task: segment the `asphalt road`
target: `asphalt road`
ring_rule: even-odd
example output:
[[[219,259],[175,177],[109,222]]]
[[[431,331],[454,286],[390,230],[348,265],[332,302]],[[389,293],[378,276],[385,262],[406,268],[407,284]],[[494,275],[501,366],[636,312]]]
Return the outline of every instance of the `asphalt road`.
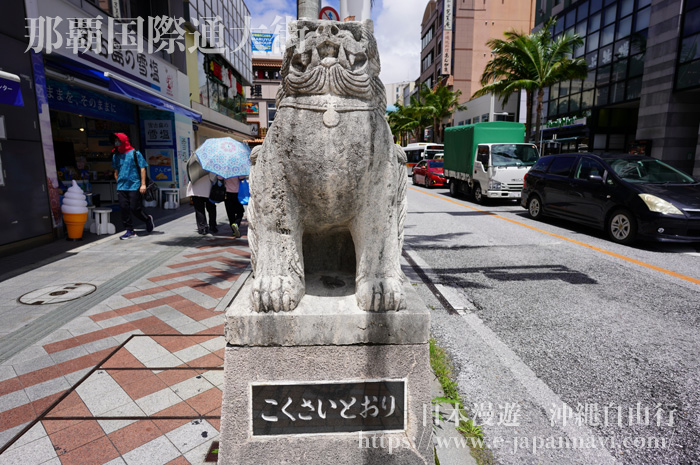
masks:
[[[487,443],[501,464],[700,464],[700,247],[652,244],[629,247],[609,242],[601,232],[558,220],[535,221],[515,202],[503,202],[480,206],[463,199],[452,199],[446,190],[411,187],[408,192],[409,212],[405,227],[406,252],[425,274],[430,286],[407,267],[407,273],[432,311],[432,331],[439,344],[448,350],[457,370],[460,392],[483,427]]]

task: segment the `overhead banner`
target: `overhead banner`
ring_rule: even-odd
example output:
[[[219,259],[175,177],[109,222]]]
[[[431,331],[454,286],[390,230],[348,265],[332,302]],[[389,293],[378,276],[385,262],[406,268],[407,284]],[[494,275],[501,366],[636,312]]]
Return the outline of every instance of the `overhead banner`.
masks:
[[[263,52],[271,52],[273,43],[276,35],[272,33],[257,33],[253,32],[252,35],[252,51]]]
[[[444,0],[444,11],[443,15],[444,19],[443,28],[443,40],[442,63],[442,75],[451,75],[452,57],[452,41],[454,13],[453,12],[453,0]]]
[[[46,79],[46,89],[50,109],[85,115],[90,117],[118,121],[130,124],[134,123],[133,105],[96,92],[51,79]]]

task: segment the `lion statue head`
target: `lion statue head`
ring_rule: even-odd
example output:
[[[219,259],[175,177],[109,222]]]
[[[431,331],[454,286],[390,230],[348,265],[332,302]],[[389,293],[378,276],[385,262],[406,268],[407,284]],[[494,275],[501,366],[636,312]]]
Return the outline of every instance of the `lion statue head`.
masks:
[[[379,78],[381,67],[377,46],[373,33],[373,24],[371,20],[360,22],[347,22],[299,20],[291,23],[289,29],[289,39],[287,43],[281,71],[283,82],[277,96],[277,104],[287,97],[328,94],[371,102],[383,111],[386,107],[386,98],[384,86]]]

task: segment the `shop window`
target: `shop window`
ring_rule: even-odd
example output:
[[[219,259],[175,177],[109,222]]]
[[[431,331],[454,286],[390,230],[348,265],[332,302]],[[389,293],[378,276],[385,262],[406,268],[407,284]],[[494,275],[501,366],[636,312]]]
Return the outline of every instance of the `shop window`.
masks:
[[[617,7],[616,5],[612,5],[608,7],[603,11],[603,26],[606,26],[611,24],[615,22],[616,17]]]
[[[684,64],[678,67],[677,81],[677,87],[680,89],[696,86],[700,84],[700,60]]]
[[[615,23],[602,30],[600,44],[601,47],[605,46],[613,42],[615,35]]]
[[[599,34],[597,31],[596,33],[590,34],[588,37],[587,42],[587,46],[586,48],[587,52],[592,52],[598,49],[599,47]]]
[[[635,54],[646,51],[646,45],[648,33],[648,28],[642,31],[634,34],[630,39],[630,53]]]
[[[557,102],[556,100],[552,100],[548,106],[547,113],[546,113],[548,117],[555,117],[557,113]]]
[[[558,106],[557,113],[560,115],[568,113],[569,102],[569,98],[567,97],[563,97],[565,98],[560,98],[558,102]]]
[[[596,95],[595,104],[596,106],[600,106],[607,105],[608,103],[609,88],[607,86],[603,87],[598,87],[596,90]]]
[[[614,48],[615,52],[615,60],[623,59],[629,56],[630,48],[629,39],[624,39],[626,40],[619,41],[615,44]]]
[[[700,32],[700,9],[696,9],[685,13],[684,23],[683,30],[683,35],[689,35],[694,34]]]
[[[549,98],[552,99],[557,99],[559,96],[559,83],[550,86],[549,94]]]
[[[638,3],[638,9],[640,9],[646,6],[647,6],[651,5],[651,1],[653,0],[639,0]]]
[[[604,6],[607,6],[611,4],[616,2],[618,0],[604,0]]]
[[[560,97],[564,97],[568,95],[569,93],[569,81],[562,81],[560,84],[559,95]]]
[[[572,113],[579,111],[580,107],[581,94],[577,94],[572,94],[569,100],[569,112]]]
[[[587,109],[592,107],[594,102],[594,90],[590,90],[582,93],[581,106],[582,109]]]
[[[599,60],[599,64],[600,66],[604,65],[609,64],[613,61],[613,50],[612,46],[606,46],[608,47],[601,48],[599,52],[600,59]]]
[[[582,87],[582,81],[580,80],[572,80],[570,84],[570,93],[573,94],[580,92]]]
[[[631,32],[632,24],[632,15],[619,22],[617,32],[616,39],[620,39],[629,36]]]
[[[577,9],[577,19],[580,21],[588,17],[588,2],[583,2]]]
[[[636,32],[640,31],[649,27],[650,14],[651,8],[646,8],[646,9],[638,11],[635,16],[636,18],[634,31]]]
[[[598,51],[590,53],[585,58],[588,64],[588,69],[593,69],[597,67],[598,61]]]
[[[489,120],[489,114],[487,113],[482,115],[481,116],[481,121],[484,122],[488,122]]]
[[[585,38],[582,38],[582,45],[575,48],[574,51],[574,57],[578,58],[582,57],[585,53],[586,49],[586,42]]]
[[[696,35],[682,40],[681,46],[681,50],[679,60],[680,63],[684,63],[700,58],[700,51],[697,45],[700,45],[700,41],[698,39],[700,35]]]
[[[627,83],[627,100],[637,99],[640,97],[642,88],[642,77],[634,79],[630,79]]]
[[[584,80],[582,85],[584,90],[586,90],[591,89],[595,87],[596,72],[597,71],[593,70],[589,72],[587,76]]]
[[[592,13],[596,12],[601,9],[602,5],[602,0],[591,0],[590,5],[590,12]]]
[[[601,14],[600,12],[593,15],[589,18],[589,32],[593,32],[598,30],[600,29],[601,21]]]
[[[576,32],[581,38],[585,37],[587,29],[587,24],[585,20],[580,22],[576,25],[575,33]]]
[[[612,71],[612,81],[619,81],[624,80],[627,76],[627,68],[628,60],[621,60],[613,64]]]
[[[599,86],[605,85],[609,84],[610,80],[611,69],[611,65],[607,65],[599,68],[596,82],[598,87]]]
[[[639,54],[630,58],[629,77],[642,76],[644,69],[644,54]]]
[[[576,9],[573,9],[567,13],[565,17],[565,28],[570,28],[574,26],[576,19]]]
[[[559,34],[561,34],[564,29],[565,25],[565,22],[561,20],[558,20],[554,27],[554,34],[555,36]]]

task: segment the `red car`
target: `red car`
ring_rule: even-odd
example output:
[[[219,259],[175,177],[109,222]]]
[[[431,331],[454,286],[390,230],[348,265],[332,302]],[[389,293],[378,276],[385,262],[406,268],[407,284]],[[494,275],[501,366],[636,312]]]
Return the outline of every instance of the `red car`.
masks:
[[[419,161],[413,168],[412,174],[413,184],[420,184],[427,188],[434,187],[442,187],[446,185],[447,181],[443,172],[443,160],[428,159]]]

